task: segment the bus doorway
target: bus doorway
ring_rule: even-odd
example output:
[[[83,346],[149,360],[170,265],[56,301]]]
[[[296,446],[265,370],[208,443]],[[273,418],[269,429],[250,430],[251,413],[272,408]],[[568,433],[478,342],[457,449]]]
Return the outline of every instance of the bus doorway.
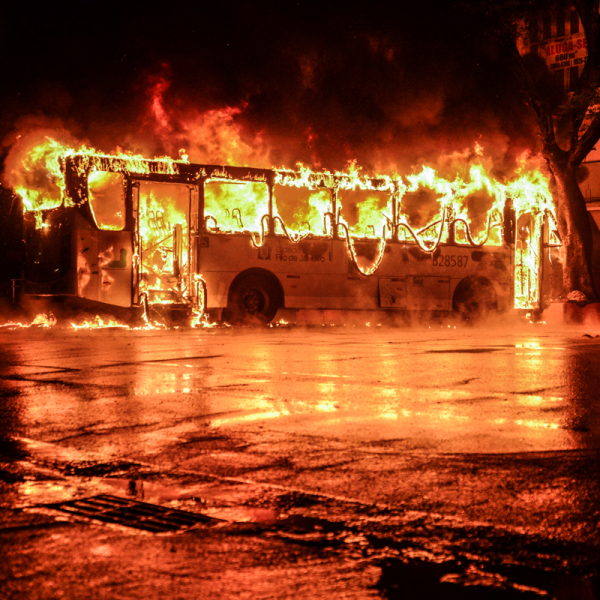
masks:
[[[137,290],[140,301],[144,294],[151,305],[186,305],[196,300],[198,295],[195,278],[194,253],[196,224],[198,212],[198,188],[187,184],[163,183],[152,181],[138,181],[135,185],[138,198],[134,200],[134,208],[137,203],[137,247],[138,255]]]

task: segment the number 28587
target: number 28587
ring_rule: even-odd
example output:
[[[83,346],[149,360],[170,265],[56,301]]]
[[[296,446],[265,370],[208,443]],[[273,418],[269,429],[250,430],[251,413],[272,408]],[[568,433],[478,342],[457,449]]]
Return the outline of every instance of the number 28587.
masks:
[[[466,267],[468,262],[469,257],[467,256],[445,254],[447,255],[440,255],[433,258],[432,265],[439,267]]]

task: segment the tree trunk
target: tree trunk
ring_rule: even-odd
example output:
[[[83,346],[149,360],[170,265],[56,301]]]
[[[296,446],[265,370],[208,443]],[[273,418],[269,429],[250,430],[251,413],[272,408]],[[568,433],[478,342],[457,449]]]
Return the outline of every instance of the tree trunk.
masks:
[[[577,168],[555,164],[550,165],[557,187],[558,228],[563,248],[563,287],[568,292],[579,291],[585,295],[588,301],[598,301],[598,296],[594,287],[591,268],[592,246],[592,230],[585,202],[577,181]]]

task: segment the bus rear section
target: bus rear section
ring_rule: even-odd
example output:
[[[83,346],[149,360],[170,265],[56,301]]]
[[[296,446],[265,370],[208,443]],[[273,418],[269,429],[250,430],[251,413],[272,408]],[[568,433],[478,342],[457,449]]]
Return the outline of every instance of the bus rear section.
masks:
[[[132,307],[133,291],[132,285],[134,248],[133,243],[134,225],[130,208],[127,203],[127,183],[121,173],[95,173],[85,185],[85,202],[76,202],[63,199],[59,204],[35,211],[24,211],[24,238],[26,251],[24,293],[27,298],[52,303],[57,311],[59,304],[67,303],[72,308],[88,308],[99,311],[112,306],[125,309]]]

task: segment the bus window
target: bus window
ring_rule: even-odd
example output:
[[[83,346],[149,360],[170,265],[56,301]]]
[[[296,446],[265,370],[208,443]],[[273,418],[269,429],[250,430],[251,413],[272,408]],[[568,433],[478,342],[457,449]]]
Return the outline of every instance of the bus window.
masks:
[[[354,237],[375,238],[380,239],[383,235],[385,226],[385,237],[389,239],[391,235],[391,224],[393,219],[392,198],[389,193],[372,191],[356,190],[339,190],[338,195],[338,211],[341,205],[341,220],[348,225],[350,233]]]
[[[274,192],[274,213],[281,218],[289,232],[296,233],[300,232],[304,233],[309,232],[317,236],[331,235],[331,221],[325,219],[325,214],[332,212],[332,199],[331,190],[324,188],[313,190],[309,189],[275,185]],[[283,235],[283,229],[277,223],[276,230],[277,234]]]
[[[125,226],[125,201],[123,179],[123,175],[119,173],[97,171],[95,172],[90,172],[88,178],[88,195],[90,207],[97,227],[102,230],[112,230],[121,231]]]
[[[476,193],[469,195],[465,198],[460,199],[460,213],[454,216],[464,219],[468,223],[470,235],[473,242],[477,244],[485,242],[486,245],[502,246],[502,215],[499,208],[495,208],[494,204],[498,202],[496,198],[485,190],[481,190]],[[470,244],[465,224],[459,220],[456,225],[455,232],[456,242],[460,244]],[[491,226],[487,238],[488,224]],[[498,203],[499,207],[504,205]]]
[[[238,232],[245,231],[262,232],[261,219],[269,213],[268,187],[265,183],[257,182],[227,181],[214,181],[206,182],[204,188],[204,219],[208,228],[218,230],[222,232]]]
[[[421,187],[414,191],[408,191],[401,197],[399,206],[400,222],[406,222],[417,233],[420,240],[425,243],[435,243],[438,238],[441,224],[442,211],[440,201],[444,196],[429,187]],[[412,236],[404,227],[400,227],[398,234],[399,240],[409,242],[414,241]],[[441,242],[446,242],[448,238],[447,227],[444,226]]]

